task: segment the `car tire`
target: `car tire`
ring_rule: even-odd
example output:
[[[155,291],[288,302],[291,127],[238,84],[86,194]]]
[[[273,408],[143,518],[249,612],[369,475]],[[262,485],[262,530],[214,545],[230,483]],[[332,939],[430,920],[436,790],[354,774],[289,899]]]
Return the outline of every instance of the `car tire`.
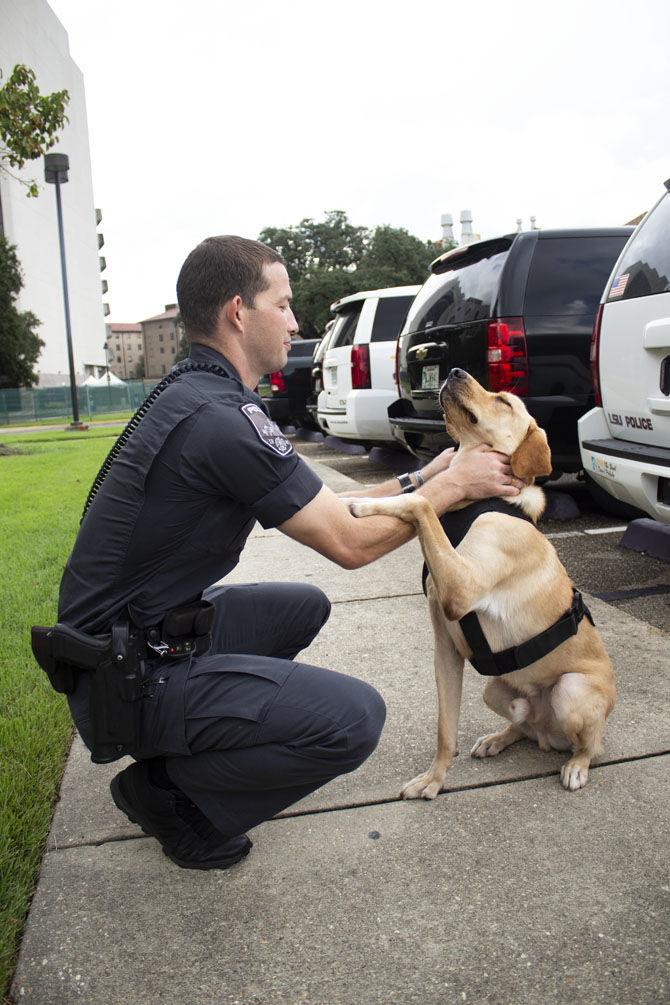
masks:
[[[312,431],[322,432],[319,426],[311,417],[307,412],[294,420],[296,425],[300,428]]]
[[[648,514],[634,506],[621,501],[615,498],[608,493],[589,475],[585,473],[585,484],[594,503],[602,510],[608,514],[614,516],[630,521],[648,516]]]

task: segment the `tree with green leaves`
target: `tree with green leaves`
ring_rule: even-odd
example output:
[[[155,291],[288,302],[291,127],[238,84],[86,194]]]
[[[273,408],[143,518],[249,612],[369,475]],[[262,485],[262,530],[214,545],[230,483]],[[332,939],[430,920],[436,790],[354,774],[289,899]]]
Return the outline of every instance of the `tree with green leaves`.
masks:
[[[409,234],[406,229],[381,226],[374,230],[356,274],[359,289],[380,289],[392,286],[422,284],[428,276],[430,263],[444,251],[442,245],[432,241],[423,241]]]
[[[303,337],[318,337],[322,332],[330,316],[330,305],[337,299],[361,290],[422,283],[428,274],[430,262],[444,250],[441,245],[430,241],[423,242],[403,229],[384,226],[372,230],[351,224],[343,210],[326,212],[325,220],[304,219],[295,227],[281,228],[267,227],[259,234],[259,240],[278,251],[286,261],[294,296],[294,309]]]
[[[23,285],[23,281],[15,247],[7,242],[4,237],[0,237],[0,387],[29,387],[37,384],[39,378],[34,372],[34,367],[45,343],[37,335],[36,330],[40,323],[36,316],[29,311],[19,312],[15,302]]]
[[[5,84],[0,87],[0,171],[13,178],[26,187],[28,197],[38,197],[39,188],[36,180],[25,181],[10,169],[22,169],[26,163],[42,156],[54,146],[67,119],[65,108],[69,100],[69,93],[66,89],[42,96],[37,84],[34,71],[23,64],[16,64]]]
[[[266,227],[259,236],[259,240],[277,250],[285,260],[290,276],[296,280],[319,268],[348,270],[356,268],[364,252],[369,233],[367,229],[350,223],[345,212],[340,210],[326,212],[325,220],[319,222],[309,218],[303,219],[296,227],[280,228]]]

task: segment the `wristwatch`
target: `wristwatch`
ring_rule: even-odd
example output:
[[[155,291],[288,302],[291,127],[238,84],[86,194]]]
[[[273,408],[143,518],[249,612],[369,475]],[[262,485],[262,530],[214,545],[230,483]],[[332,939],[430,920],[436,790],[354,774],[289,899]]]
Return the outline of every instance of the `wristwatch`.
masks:
[[[420,470],[417,470],[411,473],[404,473],[397,476],[403,494],[408,494],[414,492],[419,487],[424,484],[424,479]],[[411,480],[412,474],[416,483],[415,485]]]

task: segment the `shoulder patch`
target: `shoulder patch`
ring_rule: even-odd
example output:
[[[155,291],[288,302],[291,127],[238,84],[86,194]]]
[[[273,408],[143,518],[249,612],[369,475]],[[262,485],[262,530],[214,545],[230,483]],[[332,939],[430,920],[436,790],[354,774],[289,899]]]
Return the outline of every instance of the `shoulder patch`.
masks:
[[[241,411],[249,421],[253,427],[260,440],[274,452],[280,456],[286,456],[294,451],[292,445],[283,434],[275,422],[269,418],[259,406],[253,403],[248,403],[240,407]]]

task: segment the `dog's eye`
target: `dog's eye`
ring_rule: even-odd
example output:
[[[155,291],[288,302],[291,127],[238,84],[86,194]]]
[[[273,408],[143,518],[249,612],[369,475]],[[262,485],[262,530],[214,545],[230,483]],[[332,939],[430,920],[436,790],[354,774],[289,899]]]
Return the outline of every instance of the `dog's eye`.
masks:
[[[470,423],[475,424],[479,423],[477,418],[471,411],[467,410],[466,409],[466,413],[470,422]]]
[[[512,406],[510,402],[505,399],[501,397],[497,397],[495,400],[502,403],[507,406],[507,407],[512,408]]]

